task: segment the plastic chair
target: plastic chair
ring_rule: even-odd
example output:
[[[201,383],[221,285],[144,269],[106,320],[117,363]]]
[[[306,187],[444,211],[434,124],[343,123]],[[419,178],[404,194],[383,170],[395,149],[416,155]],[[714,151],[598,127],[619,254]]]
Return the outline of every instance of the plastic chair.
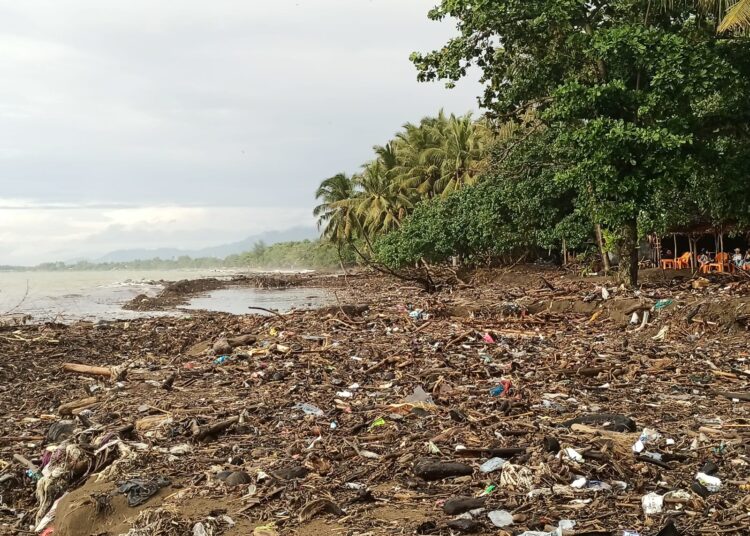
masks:
[[[679,261],[676,259],[662,259],[660,265],[661,263],[661,269],[674,269],[676,264]]]
[[[701,267],[701,271],[704,273],[708,273],[714,271],[720,272],[731,271],[731,266],[729,262],[729,254],[724,252],[717,254],[714,261],[706,264]]]
[[[676,269],[684,269],[690,267],[691,252],[686,252],[679,257],[676,261],[675,265]]]

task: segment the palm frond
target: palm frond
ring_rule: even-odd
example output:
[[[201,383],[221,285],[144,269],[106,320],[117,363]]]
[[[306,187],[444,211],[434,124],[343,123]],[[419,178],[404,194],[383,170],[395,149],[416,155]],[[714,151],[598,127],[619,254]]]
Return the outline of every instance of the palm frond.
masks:
[[[723,32],[733,30],[746,30],[750,29],[750,0],[739,0],[727,8],[718,28],[718,32]]]

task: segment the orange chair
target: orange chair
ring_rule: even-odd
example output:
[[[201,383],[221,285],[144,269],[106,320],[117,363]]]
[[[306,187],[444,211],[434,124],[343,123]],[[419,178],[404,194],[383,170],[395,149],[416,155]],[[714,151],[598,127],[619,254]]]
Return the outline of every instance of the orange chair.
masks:
[[[676,269],[685,269],[690,267],[691,252],[686,252],[678,258],[675,263]]]
[[[720,272],[731,271],[731,265],[729,262],[729,253],[721,252],[716,255],[714,262],[707,263],[700,268],[703,273],[708,273],[714,271]]]
[[[678,259],[662,259],[660,265],[661,263],[661,269],[665,270],[666,269],[674,269],[676,264],[678,261]]]

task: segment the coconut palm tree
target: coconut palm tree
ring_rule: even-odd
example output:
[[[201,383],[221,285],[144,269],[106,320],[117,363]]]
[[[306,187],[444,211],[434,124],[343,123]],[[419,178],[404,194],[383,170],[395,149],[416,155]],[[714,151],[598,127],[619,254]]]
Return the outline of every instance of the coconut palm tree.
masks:
[[[354,201],[357,195],[354,182],[344,173],[340,173],[322,181],[316,192],[316,199],[323,201],[313,209],[313,213],[318,219],[318,229],[322,229],[322,236],[334,243],[342,244],[355,237],[358,225],[355,220]]]
[[[356,213],[362,225],[363,233],[370,237],[385,233],[398,227],[412,206],[411,201],[405,193],[403,184],[396,180],[382,160],[378,159],[365,165],[362,173],[354,176],[353,180],[359,192],[355,202]]]
[[[721,33],[727,31],[747,31],[750,27],[750,0],[698,0],[698,5],[704,12],[715,15],[718,22],[719,20],[717,31]]]
[[[424,156],[426,150],[439,147],[442,142],[442,138],[440,134],[441,128],[434,128],[438,123],[433,119],[424,118],[418,125],[411,123],[404,124],[402,132],[398,133],[394,143],[397,148],[399,161],[394,171],[398,181],[402,182],[412,190],[416,197],[427,198],[434,196],[434,186],[440,175],[438,166],[426,160]],[[442,110],[439,117],[440,122],[444,121]]]
[[[421,156],[425,164],[438,170],[439,175],[433,186],[433,194],[438,195],[446,195],[468,185],[474,184],[483,169],[489,135],[489,129],[482,123],[472,121],[471,114],[460,116],[451,115],[446,122],[436,122],[432,127],[433,135],[441,140],[438,146],[427,148]]]

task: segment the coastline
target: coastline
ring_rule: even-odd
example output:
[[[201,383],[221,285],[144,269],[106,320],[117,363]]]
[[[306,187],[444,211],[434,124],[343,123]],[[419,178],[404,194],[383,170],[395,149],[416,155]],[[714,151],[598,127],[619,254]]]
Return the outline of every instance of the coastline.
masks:
[[[3,470],[4,501],[10,510],[0,511],[0,527],[27,529],[36,514],[35,483],[13,457],[16,453],[39,467],[44,449],[77,446],[86,462],[58,484],[67,494],[58,504],[54,536],[126,533],[134,524],[160,521],[190,531],[198,522],[215,528],[215,534],[241,535],[274,521],[277,533],[317,534],[356,531],[391,535],[396,528],[410,534],[431,523],[441,528],[451,521],[441,501],[496,488],[483,499],[486,510],[511,510],[514,530],[554,528],[560,519],[575,519],[579,525],[648,530],[639,500],[667,471],[670,491],[689,488],[708,451],[723,445],[729,458],[741,456],[743,404],[720,394],[746,381],[738,368],[746,352],[747,328],[742,317],[750,310],[750,283],[692,289],[689,282],[645,287],[639,296],[610,287],[607,300],[595,282],[572,278],[561,272],[528,270],[431,294],[392,279],[365,274],[337,278],[316,276],[290,278],[308,287],[315,279],[335,292],[337,305],[268,316],[196,312],[188,318],[158,317],[100,323],[83,322],[0,328],[0,379],[6,388],[0,395],[5,419],[0,432],[0,459],[10,462]],[[129,507],[116,482],[160,475],[171,482],[140,506]],[[729,512],[740,507],[742,467],[717,459],[724,488],[711,496],[725,501]],[[644,427],[658,429],[663,439],[649,447],[670,455],[668,469],[633,455],[630,449]],[[593,414],[620,415],[635,422],[632,429],[613,432],[595,421],[568,422]],[[629,325],[623,314],[634,302],[654,311],[644,329]],[[424,470],[425,462],[461,464],[456,476],[434,480]],[[64,371],[64,362],[117,371],[112,377]],[[576,474],[610,486],[609,491],[569,487]],[[483,473],[479,466],[495,456],[508,460],[502,471]],[[581,462],[557,454],[550,438],[582,454]],[[702,531],[719,529],[712,517],[694,518]],[[569,510],[573,499],[596,501],[589,510]],[[98,511],[92,495],[106,497],[110,508]],[[691,511],[699,508],[699,498],[689,496],[683,507]],[[96,455],[102,440],[119,442]],[[64,422],[70,433],[50,436]],[[732,319],[723,314],[729,303],[737,313]],[[491,527],[484,512],[477,519],[485,528]],[[528,498],[533,489],[555,491]],[[524,480],[509,484],[512,471]],[[672,301],[653,310],[662,299]]]

